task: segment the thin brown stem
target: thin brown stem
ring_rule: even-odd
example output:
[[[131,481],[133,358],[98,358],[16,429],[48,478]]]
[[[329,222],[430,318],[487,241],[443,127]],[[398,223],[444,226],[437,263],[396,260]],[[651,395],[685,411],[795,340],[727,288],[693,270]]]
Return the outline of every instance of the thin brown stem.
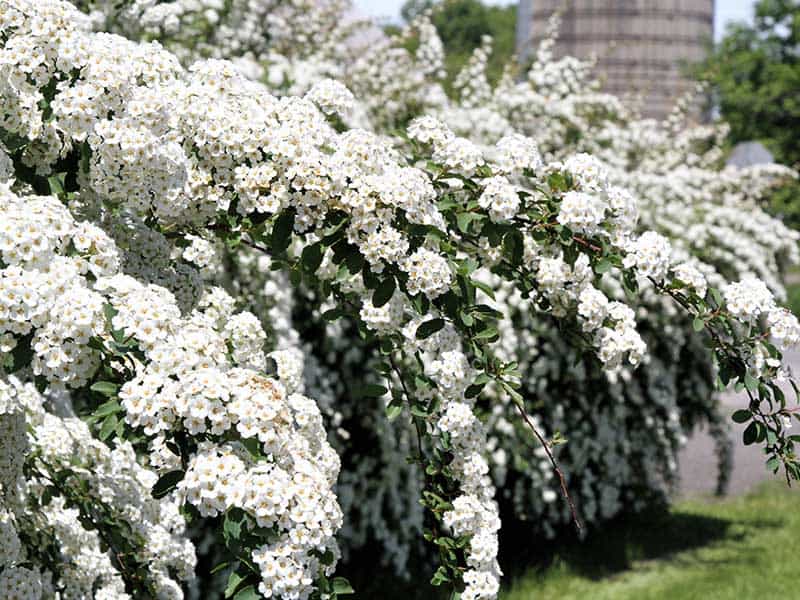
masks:
[[[401,372],[395,361],[393,353],[389,353],[389,360],[393,370],[400,382],[407,402],[410,409],[411,401],[411,396],[407,388],[405,381]],[[419,456],[421,461],[423,458],[422,433],[418,422],[412,417],[415,427],[417,437]]]
[[[568,490],[565,477],[554,456],[547,441],[538,430],[520,403],[512,399],[522,418],[540,442],[546,453],[554,472],[558,475],[562,494],[569,506],[573,523],[579,533],[582,531],[582,525],[578,516],[576,508]]]

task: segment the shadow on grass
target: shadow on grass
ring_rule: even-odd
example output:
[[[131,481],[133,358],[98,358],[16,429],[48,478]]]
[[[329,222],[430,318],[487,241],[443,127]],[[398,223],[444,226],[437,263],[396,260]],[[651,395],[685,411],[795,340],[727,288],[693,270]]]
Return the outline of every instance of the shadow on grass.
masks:
[[[532,532],[531,523],[505,521],[500,532],[500,562],[504,572],[504,587],[513,586],[515,580],[538,574],[544,576],[551,567],[565,567],[577,576],[596,581],[621,575],[643,561],[670,561],[677,567],[694,567],[702,565],[712,569],[733,564],[755,564],[762,549],[748,547],[748,537],[765,530],[776,530],[786,525],[782,517],[764,518],[762,507],[727,518],[696,514],[689,510],[653,508],[642,513],[617,517],[589,531],[585,539],[579,540],[574,532],[561,531],[554,542]],[[349,578],[357,591],[356,598],[391,600],[448,600],[447,591],[421,583],[421,577],[432,575],[436,568],[434,560],[412,559],[408,570],[415,575],[409,580],[400,579],[384,566],[380,566],[381,550],[377,548],[364,548],[339,569],[339,573]],[[719,542],[732,549],[724,553],[680,554],[689,551],[702,549]]]
[[[411,557],[407,571],[412,575],[408,579],[397,576],[391,568],[381,563],[383,549],[367,547],[354,552],[346,563],[340,563],[337,573],[348,578],[357,594],[351,597],[360,600],[449,600],[450,592],[443,587],[435,587],[427,583],[438,566],[434,561]]]
[[[539,573],[554,565],[565,565],[573,572],[583,577],[596,580],[613,576],[631,568],[634,562],[661,559],[673,559],[678,553],[703,547],[718,541],[738,542],[744,539],[748,529],[777,528],[781,526],[780,519],[759,519],[747,521],[747,528],[739,527],[740,523],[731,520],[663,509],[653,509],[640,514],[624,516],[605,523],[601,530],[590,531],[584,540],[580,542],[574,534],[572,540],[564,542],[546,542],[526,535],[523,527],[505,527],[501,532],[501,563],[504,567],[507,583],[531,570],[533,564]],[[690,560],[695,565],[699,561],[694,555]],[[707,560],[709,566],[722,561]]]

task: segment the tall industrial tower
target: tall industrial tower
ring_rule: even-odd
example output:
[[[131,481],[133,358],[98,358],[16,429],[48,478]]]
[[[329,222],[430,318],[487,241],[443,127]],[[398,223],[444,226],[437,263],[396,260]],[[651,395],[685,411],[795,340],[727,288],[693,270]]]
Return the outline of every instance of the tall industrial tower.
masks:
[[[517,47],[520,57],[529,56],[543,36],[549,17],[557,10],[562,10],[562,24],[555,50],[557,56],[569,55],[585,58],[594,52],[599,58],[597,73],[604,79],[604,90],[618,95],[640,94],[644,97],[643,112],[645,116],[662,117],[668,114],[677,98],[691,87],[691,82],[683,76],[682,65],[695,63],[702,60],[713,35],[714,0],[520,0],[518,12]]]

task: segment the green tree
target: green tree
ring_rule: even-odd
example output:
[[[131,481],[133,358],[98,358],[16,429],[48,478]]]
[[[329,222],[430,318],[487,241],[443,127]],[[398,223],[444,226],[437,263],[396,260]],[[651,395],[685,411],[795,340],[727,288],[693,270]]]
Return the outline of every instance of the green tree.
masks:
[[[760,0],[756,3],[753,25],[737,24],[729,26],[724,37],[702,66],[700,72],[702,78],[712,83],[721,115],[731,126],[730,141],[734,143],[750,140],[759,140],[770,150],[778,161],[796,168],[800,167],[800,0]],[[800,228],[800,184],[795,182],[777,190],[773,196],[769,208],[796,228]]]
[[[431,20],[437,29],[446,51],[446,67],[449,81],[453,78],[464,65],[475,48],[480,45],[482,36],[489,35],[494,39],[493,50],[488,67],[489,81],[496,82],[500,77],[504,67],[514,54],[515,48],[516,8],[514,4],[506,6],[489,6],[477,0],[407,0],[400,13],[407,22],[427,10],[432,10]]]
[[[739,24],[729,27],[726,34],[705,65],[705,75],[716,87],[721,115],[731,124],[731,141],[760,140],[782,163],[793,164],[800,162],[800,0],[760,0],[755,7],[755,17],[752,25]]]

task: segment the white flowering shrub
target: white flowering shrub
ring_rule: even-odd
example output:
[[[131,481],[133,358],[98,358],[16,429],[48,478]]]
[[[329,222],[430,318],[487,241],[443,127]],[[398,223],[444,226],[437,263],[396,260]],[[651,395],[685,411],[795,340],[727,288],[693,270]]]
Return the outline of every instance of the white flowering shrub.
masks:
[[[567,522],[599,522],[661,494],[675,477],[675,454],[690,427],[704,420],[723,433],[711,392],[713,385],[746,390],[750,401],[733,418],[746,423],[744,443],[763,443],[770,468],[800,479],[790,421],[797,410],[779,384],[787,378],[782,352],[800,341],[798,320],[782,307],[781,267],[797,258],[796,235],[758,209],[760,194],[787,170],[720,170],[720,128],[686,128],[680,109],[665,124],[638,120],[620,101],[596,91],[587,62],[549,57],[550,41],[544,42],[527,77],[517,80],[511,72],[493,89],[484,74],[491,41],[486,39],[455,83],[455,100],[443,94],[441,41],[423,17],[398,42],[346,17],[347,3],[267,0],[211,2],[0,0],[0,596],[11,598],[173,598],[221,595],[230,598],[335,598],[353,591],[337,571],[338,559],[371,541],[381,545],[384,561],[402,573],[424,540],[438,562],[430,579],[468,600],[495,598],[499,590],[498,535],[502,516],[531,520],[548,535]],[[224,591],[205,587],[211,571],[225,573]],[[409,36],[419,37],[415,53],[400,45]]]

